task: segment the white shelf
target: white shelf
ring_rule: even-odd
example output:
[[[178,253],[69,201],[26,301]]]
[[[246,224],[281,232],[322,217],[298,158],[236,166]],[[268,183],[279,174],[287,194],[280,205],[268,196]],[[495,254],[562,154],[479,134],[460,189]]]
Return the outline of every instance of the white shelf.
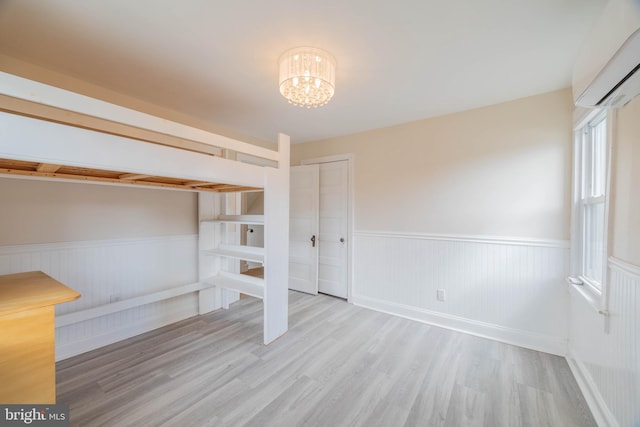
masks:
[[[264,225],[264,215],[220,215],[217,219],[205,220],[200,221],[206,223],[222,223],[239,224]]]
[[[258,247],[240,245],[220,244],[216,249],[207,249],[200,251],[204,254],[209,255],[215,255],[260,263],[264,263],[264,248]]]
[[[262,299],[264,298],[264,280],[259,278],[245,275],[232,273],[222,271],[217,275],[206,279],[202,282],[227,289],[235,290],[241,293]]]

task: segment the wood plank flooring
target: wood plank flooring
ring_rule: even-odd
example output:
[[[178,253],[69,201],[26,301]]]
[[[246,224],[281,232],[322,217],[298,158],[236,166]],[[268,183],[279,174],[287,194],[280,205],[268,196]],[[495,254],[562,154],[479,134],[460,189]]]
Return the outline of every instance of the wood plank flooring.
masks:
[[[290,292],[290,332],[269,346],[262,346],[262,301],[252,298],[242,299],[228,309],[190,319],[57,363],[57,402],[70,404],[71,426],[439,426],[596,426],[564,358],[520,348],[356,307],[336,298]]]

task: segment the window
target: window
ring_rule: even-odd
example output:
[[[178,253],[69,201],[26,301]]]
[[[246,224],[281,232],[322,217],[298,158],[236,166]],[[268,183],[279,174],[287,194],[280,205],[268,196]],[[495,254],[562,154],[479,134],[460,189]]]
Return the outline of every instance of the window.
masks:
[[[606,112],[595,112],[583,120],[584,124],[576,129],[574,151],[575,155],[574,168],[574,199],[572,257],[573,265],[572,280],[574,284],[582,285],[595,297],[599,298],[603,295],[606,278],[607,242],[606,230],[608,201],[608,128],[610,124]]]

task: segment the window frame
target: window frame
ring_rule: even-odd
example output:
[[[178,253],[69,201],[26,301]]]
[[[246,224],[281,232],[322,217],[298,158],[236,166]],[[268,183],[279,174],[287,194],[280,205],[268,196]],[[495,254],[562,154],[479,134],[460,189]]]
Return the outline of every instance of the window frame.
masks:
[[[573,286],[597,311],[605,313],[608,305],[608,278],[609,274],[608,263],[610,252],[610,223],[609,219],[610,211],[612,146],[615,117],[615,110],[609,109],[596,109],[592,110],[576,110],[574,116],[572,189],[571,246],[571,265],[569,281]],[[601,261],[601,283],[597,283],[585,273],[586,258],[590,251],[585,247],[588,243],[586,237],[587,233],[585,221],[585,206],[600,204],[604,204],[604,210]],[[605,169],[603,187],[604,195],[585,195],[586,191],[591,186],[586,186],[587,182],[593,180],[589,166],[593,163],[584,159],[584,150],[586,143],[586,134],[593,126],[601,121],[605,123],[606,129],[605,133],[604,162]]]

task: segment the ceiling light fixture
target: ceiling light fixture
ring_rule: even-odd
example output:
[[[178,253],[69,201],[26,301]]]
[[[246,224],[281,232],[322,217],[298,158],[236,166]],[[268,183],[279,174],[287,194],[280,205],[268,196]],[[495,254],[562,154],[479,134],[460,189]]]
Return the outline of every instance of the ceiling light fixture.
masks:
[[[336,60],[332,55],[321,49],[309,47],[300,47],[287,50],[279,59],[279,82],[280,92],[291,104],[308,108],[325,105],[334,96]]]

